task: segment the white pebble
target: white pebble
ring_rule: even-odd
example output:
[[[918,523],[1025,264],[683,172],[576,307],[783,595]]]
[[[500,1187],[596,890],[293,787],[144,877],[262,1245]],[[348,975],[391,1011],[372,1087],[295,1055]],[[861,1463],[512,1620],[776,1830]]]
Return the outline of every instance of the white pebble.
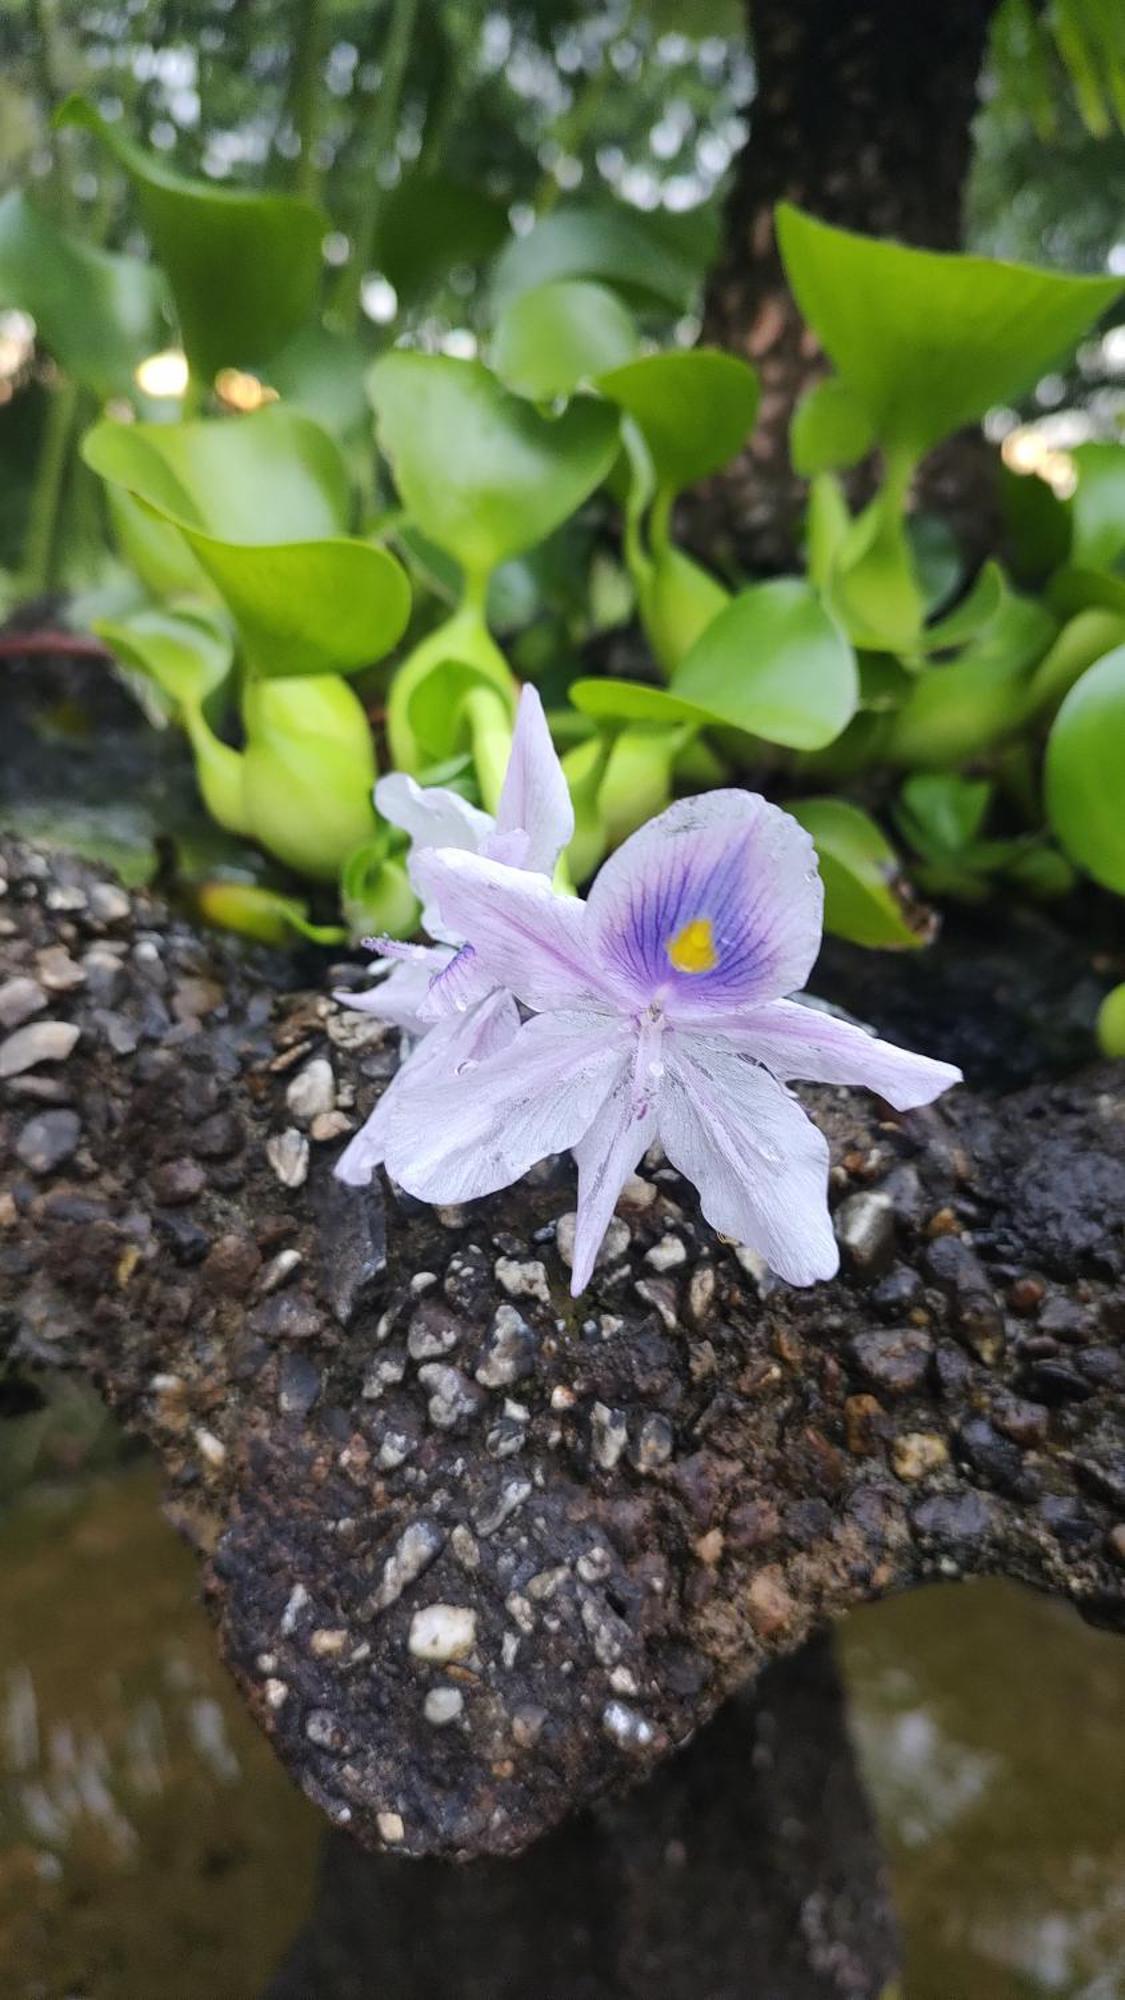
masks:
[[[436,1727],[445,1726],[457,1719],[463,1710],[464,1698],[461,1690],[450,1687],[437,1687],[429,1691],[425,1698],[423,1710],[426,1721]]]
[[[428,1606],[414,1614],[409,1631],[408,1648],[413,1657],[432,1664],[441,1664],[466,1657],[474,1649],[476,1638],[476,1613],[468,1608],[439,1603]]]
[[[315,1117],[333,1111],[336,1103],[336,1086],[334,1073],[330,1063],[325,1058],[315,1058],[304,1065],[287,1086],[286,1101],[291,1115],[298,1124],[308,1124]]]
[[[309,1142],[295,1127],[288,1127],[280,1133],[272,1135],[266,1142],[266,1154],[270,1167],[282,1185],[292,1189],[300,1188],[307,1179],[309,1167]]]

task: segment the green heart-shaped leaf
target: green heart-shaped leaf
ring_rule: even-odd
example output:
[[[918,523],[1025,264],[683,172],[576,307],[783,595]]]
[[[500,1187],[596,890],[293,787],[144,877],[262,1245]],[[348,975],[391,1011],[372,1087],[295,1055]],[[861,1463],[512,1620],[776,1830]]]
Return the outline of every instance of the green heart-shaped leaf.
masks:
[[[433,541],[455,556],[469,576],[484,576],[501,562],[540,541],[572,513],[606,477],[617,451],[617,417],[606,405],[584,398],[575,399],[557,419],[543,416],[524,399],[508,393],[482,363],[400,350],[382,357],[369,372],[369,387],[377,414],[379,438],[392,463],[399,491],[414,520]]]
[[[1079,679],[1064,699],[1048,739],[1045,768],[1045,797],[1050,824],[1068,855],[1098,882],[1125,896],[1125,645],[1105,656]]]
[[[382,195],[373,250],[374,263],[395,288],[401,308],[425,302],[457,266],[477,266],[490,259],[510,235],[505,203],[449,174],[414,172]]]
[[[666,492],[676,492],[717,471],[737,454],[753,426],[759,401],[759,383],[755,370],[736,357],[710,348],[647,355],[601,374],[596,387],[637,423],[652,458],[657,484]]]
[[[1080,568],[1112,569],[1125,551],[1125,445],[1108,442],[1091,442],[1076,447],[1070,454],[1079,478],[1069,506],[1072,520],[1071,561]]]
[[[897,815],[901,830],[920,854],[932,860],[960,855],[979,835],[995,789],[989,780],[972,780],[955,773],[920,772],[903,783]]]
[[[991,405],[1013,401],[1078,340],[1122,292],[1121,279],[1074,276],[981,258],[913,249],[831,227],[784,202],[777,209],[778,240],[789,281],[803,315],[820,339],[853,398],[864,410],[882,446],[915,458],[953,431],[980,418]]]
[[[233,645],[230,631],[222,615],[199,608],[189,611],[146,608],[123,620],[96,620],[93,628],[125,666],[153,682],[174,714],[201,705],[227,681],[233,665]]]
[[[401,636],[409,611],[409,586],[399,564],[385,551],[341,535],[348,508],[347,477],[336,445],[310,420],[277,404],[249,417],[175,425],[99,423],[83,441],[83,457],[102,477],[123,488],[178,531],[230,609],[255,670],[270,677],[351,672],[381,656]]]
[[[638,333],[632,317],[617,295],[603,285],[583,280],[560,280],[517,295],[499,315],[494,334],[492,360],[496,374],[514,393],[543,402],[571,393],[578,385],[631,359],[638,349]]]
[[[586,714],[619,720],[661,722],[689,721],[701,726],[721,724],[797,750],[820,749],[837,737],[857,710],[859,690],[854,652],[812,588],[800,580],[782,579],[752,586],[738,595],[709,623],[684,660],[667,691],[630,682],[590,679],[575,683],[570,698]]]
[[[23,193],[13,190],[0,200],[0,307],[20,307],[34,318],[40,340],[70,377],[102,399],[131,388],[135,364],[160,344],[164,290],[159,275],[138,258],[107,253],[74,240],[41,215]]]
[[[321,278],[321,244],[329,223],[317,206],[295,197],[228,189],[177,175],[110,125],[81,97],[70,97],[57,114],[57,123],[83,126],[102,141],[131,178],[157,262],[167,274],[175,302],[184,347],[193,374],[206,383],[225,365],[247,366],[265,360],[282,347],[314,310]]]
[[[838,936],[873,949],[916,949],[932,941],[937,926],[933,913],[915,902],[903,877],[898,856],[878,826],[864,811],[844,800],[827,797],[791,802],[786,808],[814,838],[825,892],[824,928]]]
[[[846,469],[858,463],[873,448],[875,437],[872,422],[867,410],[840,376],[829,376],[813,385],[801,398],[795,410],[790,431],[790,447],[794,469],[804,477],[812,477],[823,472]]]
[[[666,674],[672,675],[710,623],[730,601],[730,591],[672,542],[655,549],[651,563],[641,570],[637,582],[638,606],[645,632],[657,661]]]
[[[629,206],[608,202],[559,204],[525,236],[512,238],[498,259],[493,274],[493,295],[497,311],[519,294],[558,279],[581,278],[603,281],[642,307],[685,311],[694,301],[700,281],[700,267],[688,256],[673,230]]]
[[[1056,622],[1040,603],[1009,593],[988,628],[951,663],[930,666],[917,676],[905,702],[891,718],[882,756],[893,766],[932,769],[958,764],[1023,726],[1028,710],[1032,670],[1048,649],[1057,631]]]

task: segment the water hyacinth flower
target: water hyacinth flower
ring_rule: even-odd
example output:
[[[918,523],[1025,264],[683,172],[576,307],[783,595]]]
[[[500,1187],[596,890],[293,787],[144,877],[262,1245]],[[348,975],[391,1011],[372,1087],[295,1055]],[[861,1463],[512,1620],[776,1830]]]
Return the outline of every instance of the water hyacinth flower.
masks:
[[[458,1203],[498,1191],[546,1156],[571,1148],[578,1166],[578,1209],[571,1291],[584,1291],[622,1186],[654,1140],[698,1191],[704,1216],[722,1234],[757,1251],[780,1277],[798,1286],[829,1278],[839,1265],[827,1204],[828,1144],[786,1086],[793,1078],[867,1087],[901,1110],[928,1102],[961,1078],[958,1069],[873,1038],[862,1029],[785,997],[803,989],[820,946],[823,895],[812,840],[792,817],[752,793],[724,790],[676,803],[629,838],[603,866],[585,902],[555,893],[547,879],[481,853],[429,847],[413,859],[416,883],[446,929],[472,941],[472,976],[532,1015],[494,1047],[480,1031],[479,1007],[452,960],[434,981],[420,1011],[446,1024],[441,1063],[405,1069],[379,1137],[387,1171],[413,1196],[436,1203]]]
[[[368,992],[339,992],[336,997],[399,1028],[414,1045],[368,1121],[345,1150],[336,1167],[337,1176],[352,1185],[366,1185],[384,1156],[385,1133],[397,1107],[427,1074],[439,1079],[457,1063],[481,1059],[503,1047],[517,1032],[521,1021],[515,1001],[475,965],[473,949],[459,932],[443,923],[435,904],[428,903],[414,865],[423,851],[432,848],[470,852],[549,878],[574,832],[573,806],[536,689],[527,685],[521,693],[507,771],[495,818],[444,787],[423,788],[409,775],[397,772],[378,780],[374,799],[382,816],[411,836],[410,876],[423,900],[422,925],[435,943],[425,946],[381,942],[377,948],[393,961],[390,972]],[[458,1007],[436,1021],[423,1010],[433,980],[447,969],[458,988]]]

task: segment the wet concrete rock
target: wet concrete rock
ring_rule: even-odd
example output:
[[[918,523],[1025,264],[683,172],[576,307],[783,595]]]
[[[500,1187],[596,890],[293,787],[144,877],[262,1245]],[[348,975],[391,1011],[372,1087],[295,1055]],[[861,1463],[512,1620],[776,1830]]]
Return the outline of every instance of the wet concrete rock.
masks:
[[[692,1190],[665,1164],[650,1163],[625,1196],[611,1250],[580,1302],[568,1296],[574,1168],[559,1159],[499,1196],[441,1215],[384,1188],[345,1190],[330,1174],[338,1140],[309,1138],[328,1096],[356,1123],[393,1072],[393,1038],[355,1030],[323,991],[288,993],[280,965],[196,936],[152,899],[9,842],[0,846],[13,928],[0,942],[0,1050],[0,1338],[94,1371],[126,1423],[154,1443],[176,1492],[177,1518],[205,1556],[206,1590],[227,1660],[287,1767],[328,1816],[370,1845],[445,1856],[514,1853],[580,1806],[655,1765],[766,1663],[857,1602],[929,1575],[995,1571],[1059,1593],[1105,1623],[1125,1625],[1125,1456],[1119,1366],[1125,1329],[1125,1082],[1113,1065],[991,1102],[964,1089],[931,1110],[896,1119],[858,1092],[806,1093],[830,1144],[844,1271],[833,1283],[795,1291],[705,1227]],[[31,966],[84,966],[21,1020]],[[176,1022],[164,1003],[188,977],[215,1003]],[[26,1087],[55,1080],[66,1098],[28,1102]],[[114,961],[112,1008],[93,964]]]

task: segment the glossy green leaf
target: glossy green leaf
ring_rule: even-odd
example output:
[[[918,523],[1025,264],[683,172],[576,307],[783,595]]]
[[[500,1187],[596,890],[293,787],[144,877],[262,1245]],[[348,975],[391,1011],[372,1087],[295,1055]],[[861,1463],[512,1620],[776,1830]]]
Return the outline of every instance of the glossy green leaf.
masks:
[[[1096,1024],[1097,1039],[1102,1052],[1109,1057],[1125,1058],[1125,982],[1108,992],[1099,1007]]]
[[[1072,530],[1070,503],[1058,497],[1045,479],[1036,474],[1019,474],[1000,462],[996,468],[997,490],[1003,522],[1005,554],[1015,579],[1023,585],[1038,585],[1069,558]]]
[[[921,649],[927,653],[953,650],[978,637],[1000,613],[1006,588],[1003,571],[996,562],[988,560],[983,565],[970,589],[949,613],[925,626],[921,638]]]
[[[929,859],[957,856],[979,837],[995,789],[990,781],[969,779],[957,773],[920,772],[903,783],[897,815],[901,829],[919,853]]]
[[[1125,615],[1125,578],[1106,571],[1079,568],[1068,564],[1058,570],[1051,579],[1045,598],[1053,611],[1064,619],[1088,608],[1100,608]]]
[[[875,437],[872,422],[867,410],[839,376],[829,376],[815,384],[802,396],[795,410],[790,431],[790,451],[795,470],[805,478],[828,471],[846,469],[858,463],[873,448]]]
[[[889,728],[880,755],[893,766],[933,769],[962,763],[1023,726],[1028,710],[1032,672],[1056,636],[1057,623],[1039,602],[1009,593],[988,629],[951,663],[928,666],[917,678],[905,704],[888,720]]]
[[[638,306],[683,312],[691,305],[698,291],[701,269],[669,228],[663,228],[637,209],[607,201],[562,203],[541,219],[526,236],[512,238],[498,259],[493,274],[493,295],[497,311],[519,294],[558,279],[583,278],[605,282]]]
[[[492,687],[502,698],[510,715],[514,716],[518,688],[507,661],[491,635],[477,606],[467,603],[420,641],[395,671],[389,691],[387,710],[387,732],[394,766],[417,776],[430,764],[456,754],[464,747],[458,707],[450,708],[443,692],[442,676],[450,663]],[[417,723],[421,726],[426,741],[420,740]],[[414,709],[419,704],[416,724]]]
[[[845,800],[828,797],[796,801],[786,808],[814,838],[825,894],[824,928],[836,935],[869,948],[913,949],[929,943],[937,926],[933,914],[915,902],[903,877],[898,856],[876,823],[862,810]]]
[[[1069,454],[1078,475],[1077,484],[1069,504],[1072,522],[1070,560],[1080,568],[1112,569],[1125,551],[1125,443],[1091,442],[1078,446]]]
[[[506,204],[470,184],[447,174],[413,172],[382,194],[373,251],[375,265],[395,288],[401,308],[415,306],[429,299],[456,267],[477,267],[491,258],[510,235]]]
[[[383,550],[342,535],[349,502],[346,473],[335,444],[310,420],[277,404],[249,417],[164,426],[102,422],[83,441],[83,457],[104,478],[120,486],[178,531],[230,609],[254,670],[271,676],[328,674],[356,670],[381,656],[402,634],[409,611],[409,586],[397,561]]]
[[[953,431],[980,418],[992,404],[1010,402],[1030,386],[1092,326],[1123,290],[1120,279],[1073,276],[975,257],[919,250],[833,228],[785,202],[777,210],[778,238],[786,272],[800,308],[883,446],[915,458]]]
[[[643,723],[623,729],[612,744],[598,793],[598,811],[609,848],[613,848],[671,804],[675,763],[686,734],[682,727],[654,727]]]
[[[965,561],[953,529],[942,516],[925,509],[908,513],[906,525],[914,569],[924,599],[927,615],[941,613],[962,587],[966,572]]]
[[[1048,740],[1045,767],[1045,797],[1050,824],[1067,854],[1099,883],[1125,896],[1125,645],[1102,658],[1071,688],[1057,715]]]
[[[826,587],[827,599],[856,646],[909,654],[920,644],[924,601],[914,568],[910,541],[893,492],[885,486],[851,524],[838,547]]]
[[[257,884],[216,879],[194,885],[192,900],[201,919],[216,928],[227,930],[271,946],[280,947],[291,943],[295,935],[326,947],[347,943],[348,933],[342,927],[317,925],[309,920],[308,905],[303,901]]]
[[[674,493],[717,471],[736,455],[753,426],[759,402],[759,382],[755,370],[735,356],[712,349],[675,350],[641,357],[600,375],[597,388],[636,422],[652,458],[657,485],[662,491]]]
[[[521,397],[514,396],[479,362],[401,350],[382,357],[370,371],[369,384],[377,415],[379,440],[392,463],[399,492],[415,521],[438,545],[455,556],[469,576],[483,576],[506,559],[542,540],[575,510],[606,477],[617,451],[617,418],[610,408],[589,398],[575,399],[559,417],[546,417]]]
[[[306,679],[258,680],[247,685],[242,703],[246,742],[242,760],[245,829],[263,846],[301,874],[320,879],[333,880],[351,851],[372,836],[376,826],[372,797],[376,773],[372,732],[362,705],[348,683],[329,673]]]
[[[1029,712],[1038,717],[1054,710],[1079,678],[1099,659],[1125,641],[1125,609],[1125,605],[1120,612],[1093,607],[1078,612],[1066,623],[1036,669],[1029,691]]]
[[[252,193],[181,177],[106,122],[82,97],[70,97],[58,114],[58,123],[84,126],[102,141],[133,181],[143,222],[157,262],[166,273],[173,293],[183,343],[193,374],[206,384],[225,365],[245,366],[264,361],[281,348],[314,310],[320,283],[322,239],[329,224],[315,205],[289,195]]]
[[[558,280],[515,296],[498,318],[493,338],[492,363],[498,377],[514,392],[534,400],[547,401],[570,393],[580,384],[631,359],[637,352],[638,336],[635,321],[617,294],[604,286],[587,280]]]
[[[658,664],[667,675],[673,674],[710,623],[729,604],[731,593],[705,569],[671,542],[655,550],[651,561],[637,577],[637,598],[642,624]]]
[[[145,608],[122,620],[95,620],[93,628],[124,666],[154,683],[172,714],[203,705],[228,679],[233,665],[233,645],[229,629],[221,614],[209,614],[201,607],[193,612]]]
[[[570,698],[585,713],[604,718],[658,722],[690,721],[699,726],[722,724],[794,749],[815,750],[834,740],[850,720],[858,705],[858,680],[854,652],[810,586],[798,580],[782,579],[752,586],[738,595],[710,622],[681,665],[667,691],[631,682],[590,679],[575,683]]]
[[[38,337],[68,375],[102,399],[130,389],[136,363],[161,343],[164,295],[160,276],[139,258],[107,253],[71,238],[41,214],[24,194],[14,189],[0,200],[0,308],[20,307],[34,318]]]

